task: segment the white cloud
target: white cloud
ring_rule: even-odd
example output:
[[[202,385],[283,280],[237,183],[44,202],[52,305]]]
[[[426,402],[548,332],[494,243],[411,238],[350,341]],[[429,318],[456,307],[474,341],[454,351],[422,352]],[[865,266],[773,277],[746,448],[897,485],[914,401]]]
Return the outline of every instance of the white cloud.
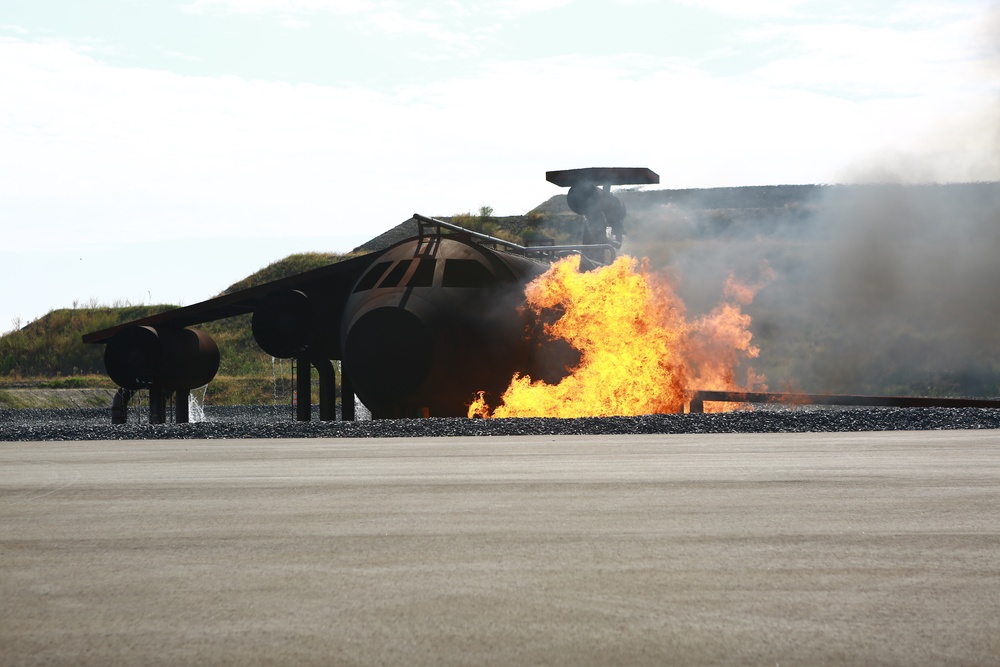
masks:
[[[912,24],[931,26],[944,22],[950,22],[966,18],[971,14],[980,16],[989,11],[991,3],[995,5],[995,0],[954,0],[950,2],[941,2],[937,0],[908,0],[904,2],[897,0],[887,6],[887,18],[890,23],[899,25]]]
[[[393,2],[372,0],[194,0],[180,7],[184,10],[195,13],[203,13],[208,11],[219,10],[242,14],[271,13],[328,12],[340,14],[350,14],[363,13],[389,6]]]
[[[751,1],[743,0],[675,0],[681,4],[703,8],[720,14],[745,18],[789,16],[795,13],[797,9],[807,4],[809,0],[755,0]]]
[[[0,31],[7,33],[11,33],[23,35],[26,35],[30,32],[25,28],[19,25],[0,23]]]
[[[343,177],[370,152],[370,131],[389,107],[375,95],[359,89],[334,89],[218,78],[183,77],[169,73],[103,66],[59,43],[0,45],[0,72],[8,90],[17,90],[19,105],[9,110],[0,129],[6,148],[0,163],[0,190],[7,201],[22,201],[39,213],[64,201],[78,201],[74,211],[60,214],[78,218],[62,240],[71,244],[96,227],[110,234],[133,232],[138,224],[146,235],[172,233],[163,226],[191,221],[195,235],[205,226],[213,233],[264,234],[282,209],[302,216],[307,227],[330,214],[333,198],[320,179]],[[316,207],[308,214],[300,207]]]
[[[514,19],[571,5],[576,0],[494,0],[480,3],[481,11],[487,15],[499,17],[506,20]]]
[[[433,15],[413,16],[399,11],[387,10],[369,14],[359,26],[363,32],[385,36],[415,35],[447,47],[450,53],[462,55],[473,55],[479,53],[480,49],[475,38],[476,33],[481,34],[484,30],[483,26],[478,27],[475,32],[446,27],[448,23]]]
[[[244,14],[273,13],[283,15],[322,13],[368,17],[372,25],[385,24],[391,31],[397,31],[399,25],[451,24],[457,21],[468,20],[470,24],[496,19],[510,20],[570,5],[576,0],[484,0],[474,3],[466,3],[449,0],[194,0],[181,8],[194,14],[216,11]],[[413,32],[412,28],[406,27],[405,32]],[[385,17],[394,17],[388,22]]]
[[[418,36],[444,48],[444,53],[437,56],[419,56],[425,59],[439,59],[452,56],[468,57],[482,54],[481,40],[496,31],[501,23],[571,5],[576,0],[486,0],[475,3],[465,3],[454,0],[235,0],[194,0],[181,8],[185,11],[198,14],[217,12],[240,14],[273,14],[282,18],[283,26],[295,28],[304,27],[312,16],[323,13],[346,17],[353,22],[352,29],[368,35],[389,37]]]
[[[467,56],[479,53],[476,36],[490,33],[497,18],[508,18],[542,10],[517,0],[503,0],[476,5],[471,8],[463,4],[444,0],[418,2],[391,0],[376,2],[357,2],[350,0],[197,0],[182,7],[185,11],[201,14],[214,11],[241,14],[273,14],[280,17],[283,25],[294,28],[304,27],[312,16],[323,13],[347,17],[353,22],[352,28],[363,34],[388,37],[417,36],[445,47],[447,53]],[[547,6],[559,5],[559,0],[548,0]]]
[[[962,108],[961,104],[941,110],[935,115],[930,115],[919,125],[908,123],[908,132],[886,133],[875,140],[868,154],[859,156],[840,173],[838,180],[856,182],[905,182],[910,183],[1000,181],[1000,96],[993,100]]]
[[[889,96],[849,98],[809,87],[811,67],[830,79],[863,76],[862,60],[839,63],[835,37],[818,42],[816,60],[778,62],[745,81],[710,77],[686,64],[637,56],[598,58],[575,56],[492,64],[467,77],[444,79],[383,94],[361,89],[181,75],[101,64],[64,42],[0,41],[0,86],[17,102],[0,115],[0,194],[23,222],[5,239],[8,250],[91,242],[94,233],[160,238],[182,233],[195,236],[267,236],[280,227],[283,234],[340,238],[345,245],[366,239],[416,210],[445,215],[489,203],[500,213],[522,212],[557,191],[541,181],[544,170],[601,164],[647,166],[662,173],[664,186],[682,187],[832,180],[849,163],[881,146],[893,150],[925,143],[959,103],[972,119],[983,118],[988,94],[969,84],[952,63],[921,67],[927,77],[908,74],[899,63],[869,65],[882,71],[862,81],[874,96],[880,76],[888,79]],[[36,223],[60,229],[53,239],[40,239],[26,230]],[[886,37],[893,48],[910,57],[915,46]]]
[[[802,87],[843,93],[847,95],[888,97],[917,94],[944,94],[968,85],[970,64],[975,61],[976,54],[970,51],[968,25],[954,24],[931,29],[900,31],[885,27],[874,28],[848,24],[803,24],[791,26],[772,25],[760,30],[754,37],[761,42],[786,42],[791,44],[787,54],[773,60],[755,73],[756,77],[772,85]]]
[[[663,188],[821,182],[905,172],[908,179],[977,180],[1000,178],[999,53],[979,15],[966,12],[931,26],[921,22],[823,25],[779,22],[753,35],[782,55],[744,77],[711,76],[690,62],[637,54],[603,57],[581,55],[476,63],[473,72],[380,92],[359,87],[302,85],[227,77],[194,77],[147,69],[108,66],[92,56],[96,47],[57,40],[0,39],[0,86],[6,102],[0,109],[0,194],[5,256],[88,249],[106,258],[124,240],[153,254],[170,238],[223,249],[259,239],[327,239],[322,249],[347,250],[416,212],[446,215],[490,205],[500,214],[522,213],[561,190],[543,181],[545,170],[608,165],[649,167],[660,173]],[[461,22],[546,6],[500,1],[481,5],[474,17],[465,3],[379,3],[383,32],[454,35]],[[273,11],[286,20],[310,20],[298,10],[356,12],[358,21],[376,17],[357,3],[255,1],[241,6]],[[186,302],[199,301],[225,285],[212,283],[203,294],[187,292]],[[87,288],[52,307],[96,295]],[[143,291],[163,294],[149,272]],[[223,0],[203,0],[201,10],[225,8]]]
[[[638,56],[603,58],[572,56],[484,65],[473,74],[380,94],[360,88],[296,85],[229,78],[186,77],[165,72],[104,66],[67,42],[0,41],[0,85],[17,104],[6,107],[0,121],[4,153],[0,158],[0,192],[39,219],[45,211],[70,225],[61,238],[70,243],[97,224],[109,234],[134,233],[139,220],[143,235],[166,234],[170,225],[187,225],[191,234],[267,235],[280,218],[286,233],[366,238],[356,219],[367,218],[376,227],[409,214],[413,208],[444,214],[489,203],[500,212],[523,211],[554,191],[539,180],[543,170],[604,163],[646,165],[664,173],[664,185],[695,186],[829,180],[854,158],[884,146],[894,149],[927,141],[958,105],[973,118],[983,117],[994,79],[966,71],[972,52],[961,24],[906,33],[885,29],[810,25],[772,28],[768,38],[792,41],[797,51],[740,80],[711,77],[686,63]]]

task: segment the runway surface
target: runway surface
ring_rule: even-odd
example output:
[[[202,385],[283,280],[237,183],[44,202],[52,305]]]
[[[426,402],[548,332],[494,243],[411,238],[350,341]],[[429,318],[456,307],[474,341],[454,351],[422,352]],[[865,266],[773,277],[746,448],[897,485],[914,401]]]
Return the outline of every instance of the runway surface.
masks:
[[[311,664],[1000,665],[1000,430],[829,434],[695,435],[328,440],[241,440],[0,443],[0,664]]]

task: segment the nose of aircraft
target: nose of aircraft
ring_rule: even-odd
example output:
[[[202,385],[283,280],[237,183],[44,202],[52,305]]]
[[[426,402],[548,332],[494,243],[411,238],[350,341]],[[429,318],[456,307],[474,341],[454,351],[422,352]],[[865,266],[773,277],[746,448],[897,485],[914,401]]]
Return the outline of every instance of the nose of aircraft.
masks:
[[[401,306],[375,308],[364,314],[352,325],[345,341],[343,362],[347,373],[353,380],[358,395],[379,401],[392,402],[408,395],[420,386],[430,372],[434,344],[431,333],[425,323],[417,315]]]

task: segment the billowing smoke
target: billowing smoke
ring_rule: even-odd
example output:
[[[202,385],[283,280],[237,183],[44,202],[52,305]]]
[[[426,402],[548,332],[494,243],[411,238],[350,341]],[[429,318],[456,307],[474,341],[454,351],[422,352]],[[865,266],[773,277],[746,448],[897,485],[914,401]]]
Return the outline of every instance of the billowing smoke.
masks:
[[[1000,182],[941,185],[903,185],[786,186],[621,194],[629,209],[629,251],[650,257],[656,266],[673,275],[691,312],[705,311],[717,302],[729,273],[748,283],[769,281],[746,310],[754,320],[751,328],[761,352],[753,370],[766,375],[771,389],[815,392],[1000,395]]]
[[[760,357],[748,361],[774,391],[931,395],[1000,396],[1000,85],[1000,2],[995,4],[980,32],[968,44],[970,75],[965,86],[957,86],[917,107],[926,129],[909,131],[880,146],[835,177],[841,185],[785,186],[680,190],[616,191],[627,208],[625,253],[650,259],[650,265],[671,277],[692,318],[708,312],[719,302],[730,274],[743,284],[765,285],[746,309]]]
[[[880,146],[836,178],[846,185],[727,188],[710,190],[618,192],[628,209],[628,252],[651,258],[653,265],[673,275],[690,312],[705,312],[717,302],[729,273],[746,282],[760,282],[773,270],[773,278],[746,309],[760,356],[753,361],[755,372],[766,374],[770,389],[821,392],[1000,396],[1000,86],[1000,3],[996,4],[975,45],[974,79],[984,84],[967,99],[955,99],[936,125],[901,146]]]

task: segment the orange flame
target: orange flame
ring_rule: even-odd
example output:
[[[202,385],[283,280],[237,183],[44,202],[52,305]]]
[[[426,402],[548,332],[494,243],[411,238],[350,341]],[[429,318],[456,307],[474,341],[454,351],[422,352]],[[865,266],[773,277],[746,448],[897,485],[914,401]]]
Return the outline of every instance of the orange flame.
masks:
[[[686,320],[684,304],[667,283],[650,272],[647,263],[623,255],[610,265],[587,272],[579,272],[579,257],[569,257],[558,262],[526,287],[527,306],[537,315],[554,309],[563,313],[556,322],[544,326],[545,335],[564,339],[580,353],[580,363],[556,385],[533,380],[527,375],[516,374],[492,413],[482,394],[469,406],[469,417],[549,417],[618,416],[682,412],[689,388],[736,390],[735,365],[744,357],[756,357],[757,349],[750,344],[749,317],[742,313],[739,303],[747,303],[753,288],[741,288],[731,279],[727,285],[727,295],[738,303],[724,303],[704,317],[691,322]],[[759,384],[761,379],[751,374],[748,382]]]

